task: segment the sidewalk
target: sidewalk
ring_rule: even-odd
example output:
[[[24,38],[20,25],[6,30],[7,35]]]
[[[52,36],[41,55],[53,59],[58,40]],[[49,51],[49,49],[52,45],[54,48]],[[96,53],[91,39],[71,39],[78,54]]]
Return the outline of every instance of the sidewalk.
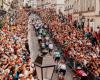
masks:
[[[31,63],[34,62],[34,61],[36,58],[38,54],[40,54],[39,50],[39,46],[37,37],[35,35],[35,31],[33,29],[32,23],[31,25],[30,22],[33,18],[35,18],[33,14],[32,13],[29,17],[28,28],[28,37],[27,35],[28,39],[29,47],[30,51],[31,55],[30,53]]]

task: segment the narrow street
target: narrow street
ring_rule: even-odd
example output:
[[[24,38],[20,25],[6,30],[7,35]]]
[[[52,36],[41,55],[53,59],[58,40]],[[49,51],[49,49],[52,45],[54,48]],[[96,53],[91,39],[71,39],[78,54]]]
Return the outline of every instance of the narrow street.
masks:
[[[0,80],[100,80],[100,0],[0,0]]]
[[[31,58],[31,62],[34,62],[35,58],[36,60],[37,55],[41,54],[39,50],[39,46],[37,37],[36,36],[35,32],[33,28],[32,21],[34,18],[34,22],[37,18],[39,18],[37,15],[33,14],[32,13],[29,17],[28,31],[28,40],[30,41],[28,41],[31,54],[30,53]],[[71,69],[67,66],[66,73],[65,80],[73,80],[73,77],[72,77],[74,74]],[[58,74],[56,73],[54,73],[53,78],[52,80],[58,80]],[[55,45],[55,47],[56,47],[56,46]],[[53,53],[52,52],[52,54],[53,54]]]

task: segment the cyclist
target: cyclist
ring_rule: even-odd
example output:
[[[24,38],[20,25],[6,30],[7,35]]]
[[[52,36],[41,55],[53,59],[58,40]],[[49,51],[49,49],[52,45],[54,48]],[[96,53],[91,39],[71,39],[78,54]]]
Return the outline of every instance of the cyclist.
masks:
[[[87,74],[83,71],[81,67],[77,67],[76,73],[77,75],[80,79],[81,80],[89,80],[87,78]]]
[[[59,62],[61,56],[59,51],[57,50],[54,51],[54,56],[55,62]]]
[[[66,65],[64,60],[61,60],[60,64],[59,62],[58,65],[58,74],[60,79],[64,79],[64,77],[66,73]]]

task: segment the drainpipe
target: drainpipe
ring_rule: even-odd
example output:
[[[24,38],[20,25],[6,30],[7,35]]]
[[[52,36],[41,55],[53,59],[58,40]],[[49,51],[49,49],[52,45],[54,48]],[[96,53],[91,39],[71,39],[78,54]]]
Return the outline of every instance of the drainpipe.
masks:
[[[3,0],[2,0],[2,4],[1,8],[3,9]]]

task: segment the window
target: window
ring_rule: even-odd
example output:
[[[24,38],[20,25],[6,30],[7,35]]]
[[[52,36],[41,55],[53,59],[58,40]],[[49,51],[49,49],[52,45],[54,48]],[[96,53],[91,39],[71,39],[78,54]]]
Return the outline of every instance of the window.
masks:
[[[90,7],[88,7],[88,11],[90,11]]]
[[[71,8],[72,8],[71,4],[70,7]]]
[[[73,8],[73,5],[72,6]]]

